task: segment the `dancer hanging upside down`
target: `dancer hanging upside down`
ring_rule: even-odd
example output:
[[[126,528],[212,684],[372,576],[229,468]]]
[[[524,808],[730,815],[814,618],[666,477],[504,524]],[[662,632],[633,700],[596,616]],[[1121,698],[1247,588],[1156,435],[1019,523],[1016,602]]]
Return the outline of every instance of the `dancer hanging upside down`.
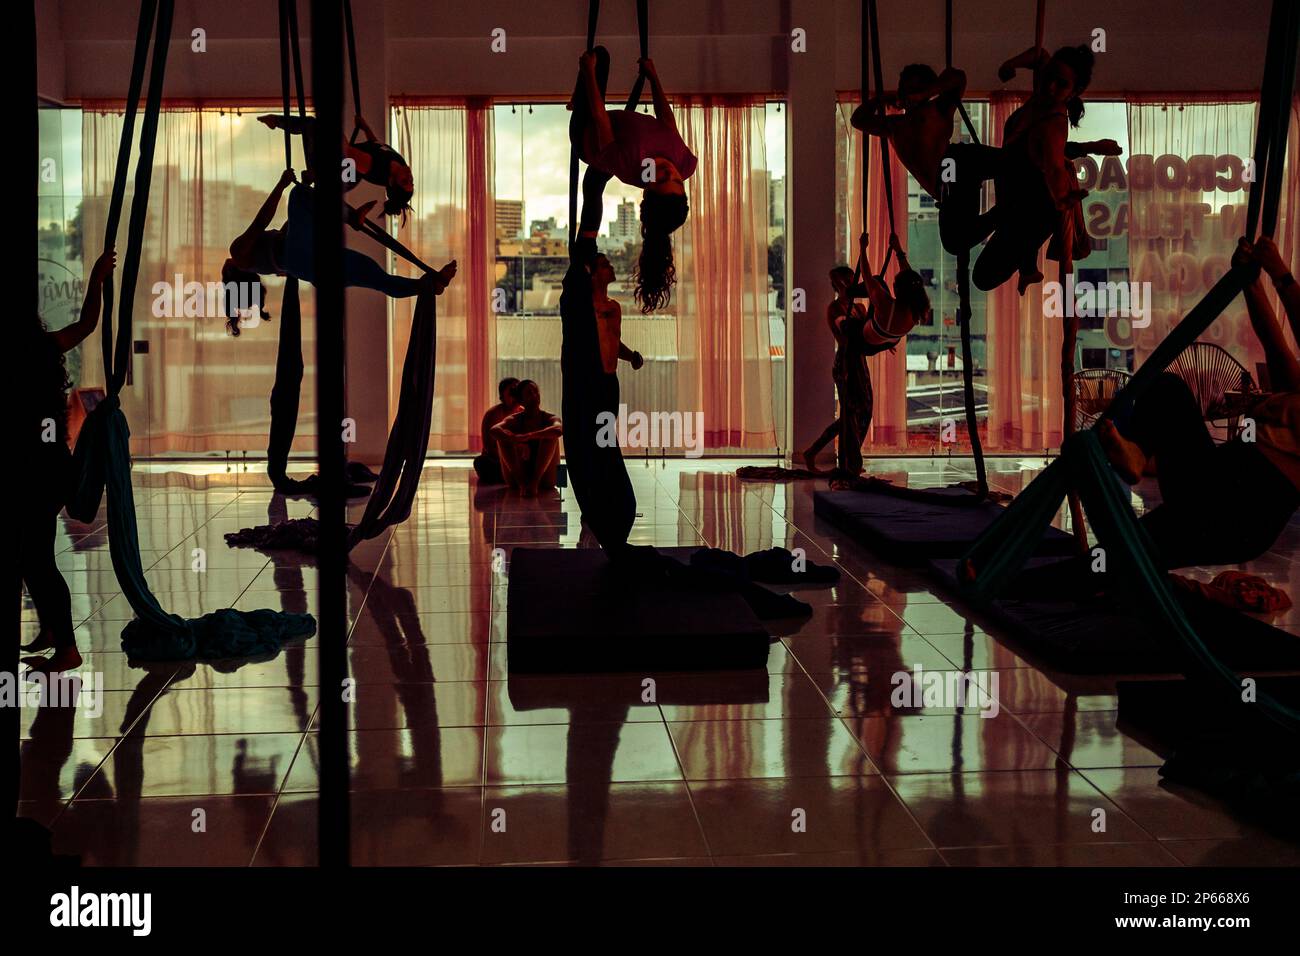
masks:
[[[286,170],[246,231],[233,241],[222,269],[228,327],[232,335],[238,335],[243,311],[237,294],[256,283],[264,298],[265,290],[259,278],[263,275],[291,275],[305,282],[314,283],[315,275],[313,238],[314,196],[310,186],[297,185],[289,195],[287,222],[281,229],[269,229],[286,187],[296,181],[292,170]],[[344,285],[372,289],[394,298],[413,297],[429,284],[437,295],[442,293],[458,270],[455,259],[439,270],[416,278],[387,273],[375,260],[356,250],[345,248],[343,252]],[[357,208],[345,205],[347,222],[358,231],[375,200]]]
[[[816,472],[816,455],[838,436],[838,478],[856,478],[863,470],[861,448],[873,415],[874,399],[867,359],[871,356],[895,348],[905,335],[930,312],[931,306],[922,277],[912,269],[896,237],[890,241],[900,264],[892,296],[883,281],[871,274],[867,259],[867,235],[860,238],[860,257],[866,277],[861,285],[854,285],[854,270],[842,265],[831,270],[830,277],[836,297],[827,308],[826,319],[837,346],[832,373],[839,399],[840,414],[802,455],[806,468]],[[854,300],[864,292],[870,303],[870,311]]]
[[[584,205],[589,197],[602,195],[605,183],[612,177],[644,190],[640,209],[642,246],[634,278],[634,297],[644,314],[667,305],[676,280],[671,234],[684,223],[689,212],[684,183],[694,172],[698,161],[682,140],[652,59],[638,60],[639,67],[650,83],[656,115],[650,116],[628,109],[609,112],[604,104],[609,71],[609,53],[602,46],[581,56],[578,79],[571,102],[570,139],[588,168],[583,181]]]
[[[1072,261],[1087,254],[1089,240],[1084,226],[1081,202],[1087,191],[1081,190],[1070,156],[1090,152],[1117,156],[1120,148],[1112,141],[1069,145],[1067,141],[1069,127],[1077,127],[1084,113],[1083,95],[1091,81],[1095,57],[1087,46],[1063,47],[1050,57],[1042,48],[1033,48],[1003,63],[998,75],[1004,81],[1010,80],[1018,68],[1034,69],[1034,89],[1029,99],[1006,120],[996,178],[997,200],[996,228],[974,265],[972,279],[978,289],[990,292],[1019,271],[1019,293],[1044,278],[1037,267],[1037,256],[1043,242],[1055,235],[1060,245],[1052,255]]]
[[[63,357],[92,333],[99,321],[104,282],[116,266],[115,250],[103,253],[92,268],[78,321],[57,331],[47,331],[36,313],[22,326],[17,367],[21,379],[17,392],[20,405],[19,457],[35,471],[28,478],[35,501],[18,509],[18,569],[39,617],[40,632],[23,650],[35,652],[53,650],[51,657],[26,657],[23,662],[34,671],[59,672],[77,668],[83,662],[75,643],[70,592],[54,558],[58,514],[72,493],[74,481],[72,456],[67,443],[67,391],[70,386]]]
[[[402,155],[379,140],[363,118],[357,114],[354,125],[365,135],[365,140],[354,144],[344,140],[343,157],[353,161],[359,179],[343,179],[344,193],[352,190],[362,181],[383,187],[387,196],[382,211],[389,216],[405,215],[413,195],[413,174]],[[300,117],[269,114],[258,117],[260,122],[272,129],[287,129],[290,134],[302,136],[304,152],[309,164],[313,155],[316,121],[315,117]],[[309,168],[303,175],[304,184],[315,183],[315,170]]]

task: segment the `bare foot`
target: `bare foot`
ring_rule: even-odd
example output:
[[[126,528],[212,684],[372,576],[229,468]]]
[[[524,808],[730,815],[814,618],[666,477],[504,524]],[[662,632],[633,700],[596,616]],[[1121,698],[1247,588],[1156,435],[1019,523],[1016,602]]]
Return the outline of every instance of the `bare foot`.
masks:
[[[1042,272],[1035,268],[1027,271],[1022,269],[1019,274],[1018,287],[1018,291],[1021,296],[1024,296],[1029,286],[1041,282],[1044,277]]]
[[[82,665],[83,659],[75,645],[58,648],[51,657],[31,657],[24,659],[23,663],[34,673],[52,674],[77,669]]]
[[[1111,464],[1128,484],[1134,484],[1140,479],[1147,464],[1146,456],[1140,447],[1120,434],[1112,420],[1105,419],[1099,423],[1099,435],[1102,445]]]
[[[815,456],[811,450],[805,450],[801,455],[801,459],[806,469],[815,474],[820,473],[815,461]]]
[[[40,652],[52,649],[55,645],[52,633],[49,629],[43,629],[36,638],[28,644],[20,646],[22,651],[33,652]]]

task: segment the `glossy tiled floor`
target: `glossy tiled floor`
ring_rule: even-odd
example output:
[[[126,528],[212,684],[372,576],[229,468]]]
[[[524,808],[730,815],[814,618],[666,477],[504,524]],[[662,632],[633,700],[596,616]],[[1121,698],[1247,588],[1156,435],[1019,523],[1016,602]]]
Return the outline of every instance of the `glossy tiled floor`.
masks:
[[[355,550],[350,582],[352,853],[357,864],[633,863],[679,865],[1139,865],[1299,863],[1300,849],[1261,833],[1203,795],[1161,785],[1158,756],[1116,728],[1113,681],[1062,677],[1036,670],[1001,644],[997,630],[934,593],[921,573],[894,568],[812,516],[812,483],[741,485],[732,461],[632,466],[639,504],[636,541],[660,545],[707,544],[743,552],[783,544],[846,573],[836,588],[801,592],[816,611],[802,626],[784,626],[763,674],[729,673],[510,678],[505,642],[505,569],[494,571],[494,548],[578,546],[581,530],[572,497],[530,500],[477,490],[469,468],[457,463],[427,467],[414,515],[394,532]],[[316,639],[244,666],[129,667],[118,645],[129,612],[114,580],[103,527],[64,520],[59,560],[72,589],[86,667],[102,681],[98,705],[24,710],[22,812],[54,827],[56,848],[92,864],[309,864],[315,861],[318,690]],[[228,550],[221,535],[278,513],[308,515],[309,503],[274,500],[264,474],[213,467],[138,466],[137,500],[147,576],[165,607],[190,616],[224,606],[313,609],[318,581],[310,560]],[[891,674],[915,667],[996,671],[1001,711],[990,719],[949,707],[893,708]],[[921,486],[965,478],[968,463],[912,461],[873,469]],[[1256,568],[1297,593],[1294,528]],[[996,486],[1015,492],[1035,473],[1037,462],[991,462]],[[659,703],[644,703],[641,680],[654,675]],[[24,636],[36,631],[28,608]]]

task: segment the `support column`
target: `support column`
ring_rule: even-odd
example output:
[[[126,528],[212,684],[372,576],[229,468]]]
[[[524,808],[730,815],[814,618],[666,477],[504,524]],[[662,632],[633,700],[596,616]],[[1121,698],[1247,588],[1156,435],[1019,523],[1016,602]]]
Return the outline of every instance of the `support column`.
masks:
[[[835,347],[822,318],[831,296],[827,272],[834,263],[836,247],[836,135],[834,63],[836,59],[835,5],[819,0],[793,0],[790,27],[805,30],[808,52],[790,54],[788,110],[789,121],[787,182],[789,218],[787,241],[791,303],[796,290],[804,291],[805,311],[789,313],[788,393],[791,397],[790,449],[795,454],[807,447],[834,417],[834,391],[830,376]]]
[[[349,289],[345,295],[349,327],[346,361],[346,414],[356,422],[356,442],[347,447],[348,457],[377,467],[383,457],[391,418],[389,406],[389,374],[400,374],[389,352],[388,297],[371,290]],[[388,108],[385,4],[354,3],[354,20],[363,114],[377,135],[387,138]],[[384,248],[348,228],[347,241],[350,246],[370,255],[387,268],[389,255]],[[366,183],[349,195],[348,200],[353,206],[380,195],[378,187]],[[350,131],[355,108],[351,102],[350,79],[345,75],[345,127]]]

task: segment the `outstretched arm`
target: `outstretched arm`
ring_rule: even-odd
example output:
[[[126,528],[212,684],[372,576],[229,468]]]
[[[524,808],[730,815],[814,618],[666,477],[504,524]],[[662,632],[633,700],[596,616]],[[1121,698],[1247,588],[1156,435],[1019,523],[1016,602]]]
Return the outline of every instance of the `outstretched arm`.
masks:
[[[638,64],[642,72],[646,77],[651,87],[655,116],[676,134],[677,128],[674,115],[663,88],[653,60],[647,57],[639,60]]]
[[[1288,319],[1293,334],[1300,342],[1300,284],[1291,273],[1273,240],[1268,237],[1260,237],[1253,246],[1253,257],[1273,281]]]
[[[1291,392],[1300,392],[1300,362],[1286,343],[1279,323],[1266,294],[1260,276],[1256,276],[1255,280],[1244,289],[1244,295],[1252,328],[1264,351],[1270,376],[1276,390]],[[1256,261],[1257,255],[1245,238],[1239,240],[1238,248],[1233,258],[1234,266]]]
[[[65,353],[76,347],[93,332],[99,322],[104,282],[114,269],[116,262],[116,250],[110,249],[99,257],[92,268],[79,318],[76,322],[62,329],[52,332],[53,340],[61,353]]]
[[[249,228],[248,232],[261,232],[266,230],[275,216],[281,199],[285,190],[289,184],[296,182],[296,178],[292,169],[285,169],[280,179],[255,216]]]
[[[1105,139],[1104,140],[1075,142],[1066,142],[1064,152],[1067,159],[1077,159],[1088,155],[1119,156],[1123,153],[1122,149],[1114,139]]]
[[[595,126],[597,141],[597,151],[602,151],[614,141],[612,126],[604,102],[604,95],[600,89],[596,74],[596,59],[594,54],[588,51],[583,53],[579,61],[580,74],[584,87],[590,119]]]
[[[634,370],[639,370],[644,364],[644,359],[639,351],[634,351],[620,341],[619,346],[619,359],[629,362],[632,366]]]
[[[851,117],[850,122],[853,127],[870,135],[881,136],[886,136],[890,134],[892,127],[899,117],[882,116],[879,110],[878,101],[873,99],[858,105]]]

